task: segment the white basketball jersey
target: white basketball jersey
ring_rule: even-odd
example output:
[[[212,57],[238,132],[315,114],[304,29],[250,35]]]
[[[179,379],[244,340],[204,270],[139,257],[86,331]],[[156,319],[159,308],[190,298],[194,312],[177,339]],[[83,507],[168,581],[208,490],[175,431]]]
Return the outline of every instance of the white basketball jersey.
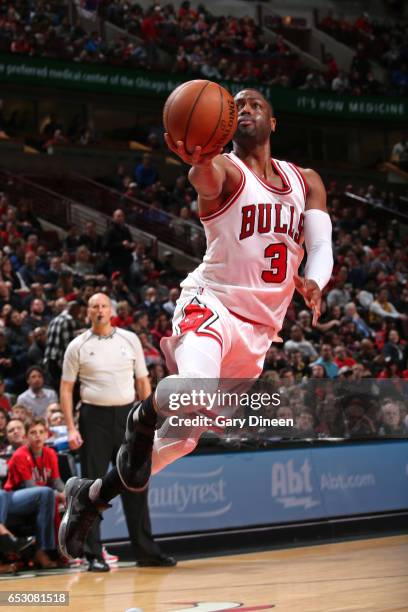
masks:
[[[181,287],[200,287],[216,295],[231,312],[246,320],[273,327],[276,333],[280,330],[294,291],[293,277],[303,259],[303,225],[305,205],[308,186],[295,164],[272,159],[271,163],[282,181],[283,187],[279,188],[265,183],[242,161],[233,152],[225,156],[240,170],[241,180],[236,191],[229,197],[220,210],[202,218],[207,240],[207,249],[202,263],[182,282]]]

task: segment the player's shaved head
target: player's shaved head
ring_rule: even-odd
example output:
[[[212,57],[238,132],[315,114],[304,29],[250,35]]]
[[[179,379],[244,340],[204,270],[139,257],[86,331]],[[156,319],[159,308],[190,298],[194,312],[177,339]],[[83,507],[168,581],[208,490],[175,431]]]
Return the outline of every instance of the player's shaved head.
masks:
[[[243,98],[254,98],[261,99],[266,105],[270,112],[270,117],[274,117],[274,113],[272,105],[269,101],[260,91],[255,89],[250,88],[248,89],[244,89],[240,91],[235,95],[234,100],[236,101]]]

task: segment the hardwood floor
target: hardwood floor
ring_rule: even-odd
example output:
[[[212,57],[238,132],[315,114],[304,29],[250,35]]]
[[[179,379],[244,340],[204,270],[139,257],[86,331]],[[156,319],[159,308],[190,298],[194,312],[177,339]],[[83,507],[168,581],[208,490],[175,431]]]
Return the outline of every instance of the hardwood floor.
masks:
[[[363,611],[367,612],[408,611],[408,536],[398,536],[321,545],[230,556],[220,556],[181,562],[174,569],[140,569],[133,567],[115,569],[105,575],[86,572],[2,581],[0,590],[27,591],[70,591],[70,607],[52,607],[51,610],[67,610],[79,612],[122,612],[134,608],[149,612],[217,612],[223,610],[267,610],[309,612]],[[46,610],[42,608],[14,606],[7,609],[25,611],[29,609]]]

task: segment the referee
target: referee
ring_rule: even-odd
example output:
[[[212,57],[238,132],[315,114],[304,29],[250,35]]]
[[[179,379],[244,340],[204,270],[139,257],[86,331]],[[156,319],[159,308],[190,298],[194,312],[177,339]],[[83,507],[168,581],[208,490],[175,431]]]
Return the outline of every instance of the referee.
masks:
[[[123,440],[125,432],[127,415],[135,400],[135,388],[139,399],[143,400],[151,394],[151,387],[140,341],[134,333],[111,326],[112,307],[110,298],[106,294],[98,293],[90,297],[88,304],[88,317],[91,322],[91,328],[78,336],[69,344],[64,357],[60,393],[61,406],[67,424],[70,449],[80,448],[82,477],[94,479],[106,474],[110,462],[115,463],[116,454]],[[154,541],[151,532],[146,490],[138,493],[126,491],[121,496],[131,542],[139,566],[171,566],[176,564],[174,559],[165,555]],[[99,524],[89,534],[85,548],[90,571],[109,571],[109,567],[103,558]],[[73,388],[79,376],[81,401],[79,423],[79,432],[75,426],[73,416]]]

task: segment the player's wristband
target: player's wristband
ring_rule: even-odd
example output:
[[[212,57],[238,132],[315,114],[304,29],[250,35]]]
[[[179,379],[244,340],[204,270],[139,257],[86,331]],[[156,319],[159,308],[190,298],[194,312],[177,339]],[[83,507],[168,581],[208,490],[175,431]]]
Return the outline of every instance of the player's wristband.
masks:
[[[330,280],[333,267],[332,238],[332,225],[328,213],[318,209],[310,209],[305,212],[304,229],[305,244],[307,253],[307,261],[305,269],[305,278],[316,282],[321,291]]]

